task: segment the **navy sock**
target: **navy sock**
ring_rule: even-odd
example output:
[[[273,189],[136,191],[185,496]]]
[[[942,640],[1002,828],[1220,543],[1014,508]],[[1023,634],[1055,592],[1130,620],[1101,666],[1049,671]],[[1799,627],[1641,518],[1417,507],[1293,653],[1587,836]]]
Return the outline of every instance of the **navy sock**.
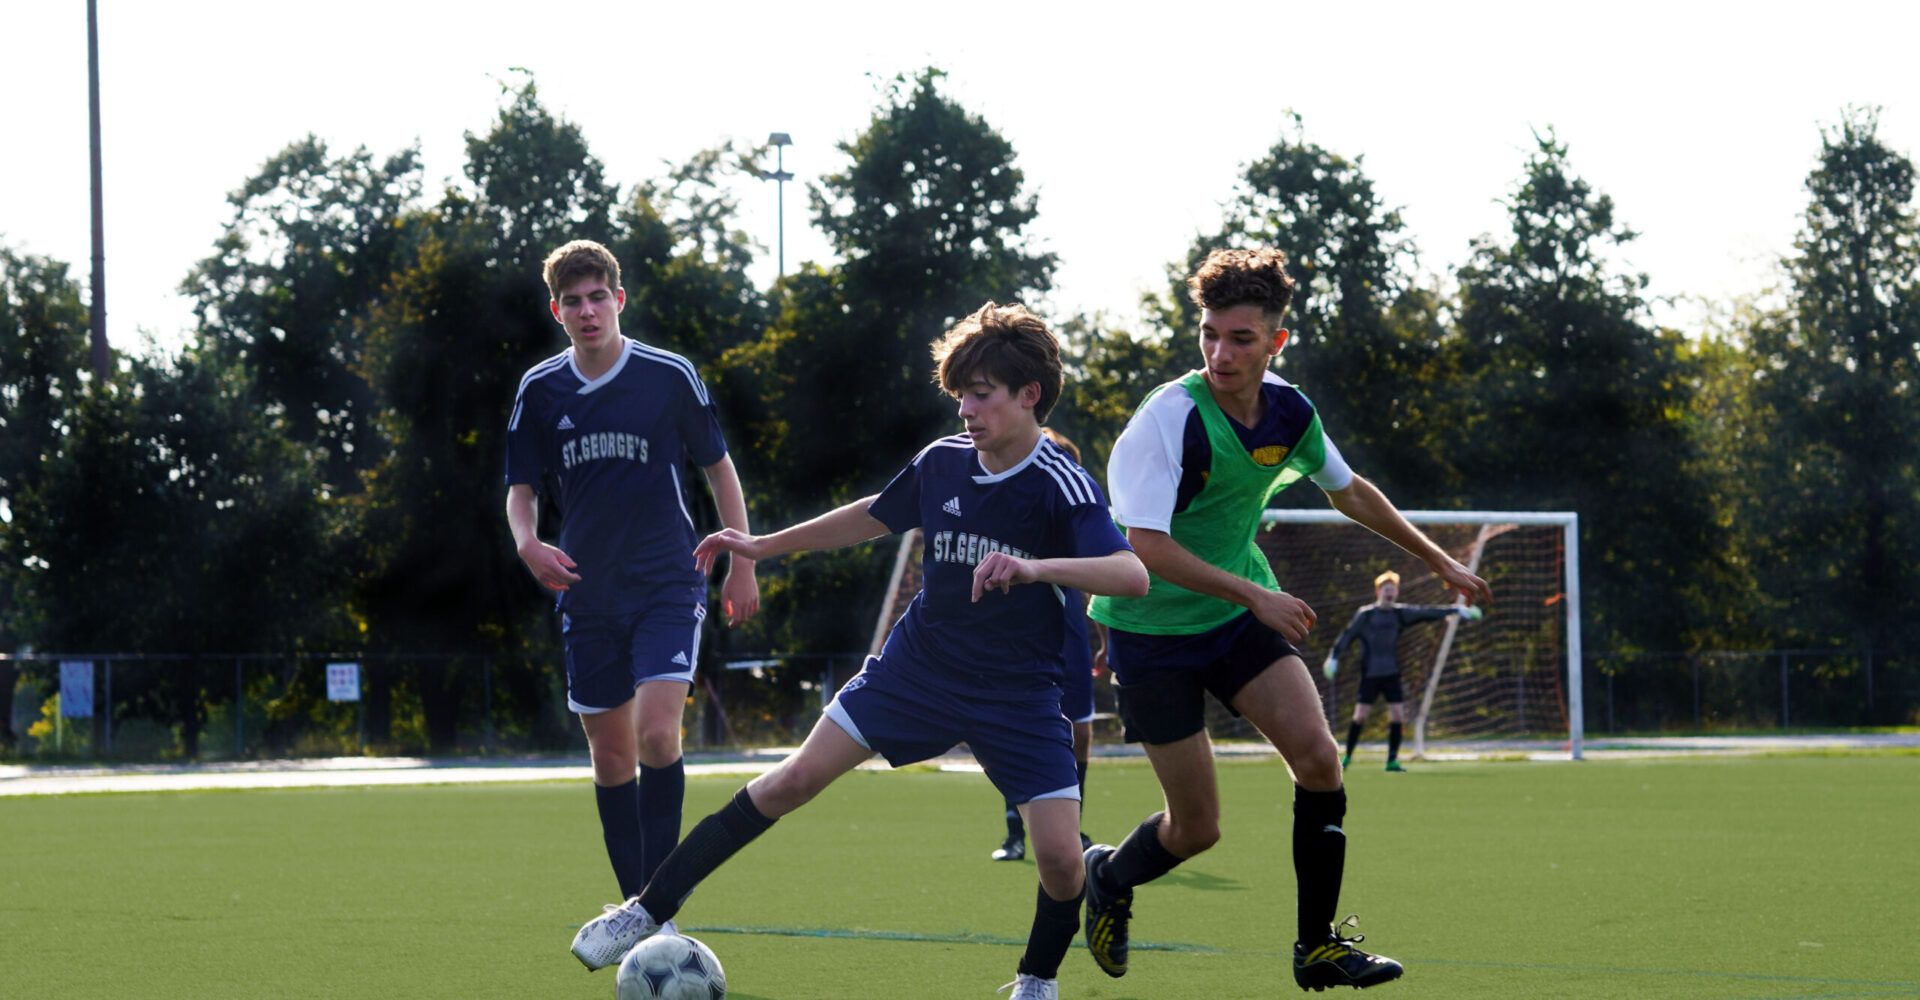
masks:
[[[1361,722],[1350,722],[1347,736],[1345,756],[1350,759],[1354,755],[1361,729]]]
[[[1391,722],[1389,728],[1388,751],[1388,762],[1396,761],[1403,734],[1403,724],[1398,722]]]
[[[746,788],[742,786],[727,805],[700,821],[680,844],[664,860],[640,894],[642,905],[654,920],[663,923],[674,916],[700,882],[774,823],[754,806]]]
[[[685,785],[684,758],[664,767],[655,769],[641,763],[638,782],[639,794],[637,803],[640,826],[643,832],[643,853],[642,886],[679,841]]]
[[[1109,857],[1096,874],[1102,879],[1102,885],[1121,890],[1149,882],[1170,871],[1184,860],[1171,853],[1159,840],[1157,832],[1164,813],[1155,813],[1138,825]]]
[[[1007,832],[1010,838],[1024,838],[1025,834],[1024,824],[1016,805],[1009,799],[1004,799]]]
[[[1085,796],[1086,781],[1088,769],[1088,761],[1082,760],[1077,762],[1076,766],[1077,780],[1083,804]]]
[[[643,834],[639,818],[639,793],[637,780],[615,786],[594,786],[597,808],[607,852],[617,880],[622,900],[637,895],[646,882],[644,867]]]
[[[1342,881],[1347,837],[1341,827],[1346,809],[1346,794],[1343,788],[1327,792],[1310,791],[1296,785],[1292,837],[1297,886],[1297,941],[1310,945],[1327,941],[1334,918]]]
[[[1055,979],[1080,923],[1080,908],[1085,892],[1068,900],[1054,900],[1042,886],[1037,893],[1036,910],[1026,950],[1016,971],[1045,979]]]

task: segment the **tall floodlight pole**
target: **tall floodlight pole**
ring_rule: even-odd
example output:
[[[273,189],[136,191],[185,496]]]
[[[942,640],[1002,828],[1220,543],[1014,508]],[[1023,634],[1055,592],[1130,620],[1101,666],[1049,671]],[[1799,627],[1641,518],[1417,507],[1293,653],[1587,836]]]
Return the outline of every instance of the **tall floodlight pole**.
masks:
[[[91,166],[91,359],[95,378],[104,384],[108,374],[108,351],[105,296],[100,97],[97,28],[97,0],[87,0]]]
[[[792,144],[789,134],[782,132],[775,132],[770,135],[768,142],[776,148],[777,165],[776,170],[771,176],[776,182],[777,193],[778,233],[778,275],[784,277],[784,182],[793,179],[793,174],[784,170],[783,157],[784,148]]]

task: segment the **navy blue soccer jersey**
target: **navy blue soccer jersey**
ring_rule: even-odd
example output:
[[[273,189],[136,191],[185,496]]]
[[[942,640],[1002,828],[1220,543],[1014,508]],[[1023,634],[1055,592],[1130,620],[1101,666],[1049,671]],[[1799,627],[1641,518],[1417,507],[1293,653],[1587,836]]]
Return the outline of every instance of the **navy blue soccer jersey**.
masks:
[[[1025,584],[984,594],[977,604],[971,600],[974,567],[994,550],[1034,559],[1099,557],[1130,547],[1112,521],[1100,488],[1064,451],[1043,436],[1029,457],[1000,474],[987,474],[967,436],[955,435],[929,444],[869,506],[869,513],[895,532],[923,529],[923,587],[889,634],[882,659],[925,664],[935,677],[972,688],[1022,692],[1060,683],[1070,616],[1080,616],[1079,594],[1048,584]]]
[[[559,596],[559,606],[570,614],[632,612],[660,594],[680,595],[704,584],[691,555],[697,537],[686,499],[684,461],[708,467],[726,455],[726,449],[710,397],[691,362],[675,354],[629,340],[611,369],[590,382],[578,371],[571,348],[532,367],[521,381],[506,436],[506,484],[526,484],[553,496],[562,518],[558,547],[576,562],[580,580]]]

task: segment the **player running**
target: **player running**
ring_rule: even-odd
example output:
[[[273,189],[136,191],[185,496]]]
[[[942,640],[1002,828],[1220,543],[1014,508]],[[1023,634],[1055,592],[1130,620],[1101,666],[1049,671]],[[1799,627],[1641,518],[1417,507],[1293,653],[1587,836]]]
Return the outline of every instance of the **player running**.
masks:
[[[1064,591],[1064,601],[1069,617],[1065,646],[1061,705],[1063,713],[1072,722],[1073,746],[1080,798],[1084,803],[1094,710],[1093,691],[1094,662],[1084,610],[1085,598],[1079,591]],[[990,859],[998,861],[1020,861],[1026,856],[1025,826],[1015,801],[1008,797],[1004,801],[1007,834],[1000,846],[991,852]],[[1076,465],[1082,460],[1079,449],[1069,438],[1050,427],[1042,426],[1041,432],[1069,455]],[[1081,832],[1082,849],[1091,845],[1090,839]]]
[[[1305,395],[1267,369],[1288,339],[1280,325],[1294,290],[1283,253],[1267,249],[1214,251],[1187,284],[1202,312],[1199,345],[1205,367],[1148,394],[1113,447],[1108,476],[1116,517],[1153,577],[1146,597],[1096,597],[1089,615],[1109,627],[1109,653],[1126,740],[1142,742],[1164,793],[1165,809],[1146,818],[1117,848],[1097,844],[1087,850],[1086,941],[1096,961],[1111,977],[1125,974],[1133,890],[1218,842],[1220,806],[1204,712],[1205,692],[1251,721],[1282,755],[1294,777],[1293,859],[1298,887],[1293,973],[1301,988],[1378,985],[1402,974],[1400,963],[1355,949],[1362,937],[1342,934],[1357,917],[1332,927],[1344,868],[1346,800],[1336,746],[1323,717],[1318,693],[1295,646],[1316,620],[1306,603],[1281,591],[1255,540],[1262,511],[1275,492],[1310,477],[1335,508],[1426,562],[1446,584],[1477,600],[1490,599],[1490,589],[1405,520],[1377,487],[1350,471]]]
[[[506,445],[507,517],[519,555],[538,581],[555,592],[561,614],[569,708],[578,713],[590,747],[596,802],[606,848],[623,900],[639,892],[679,838],[685,779],[680,740],[683,709],[695,668],[706,597],[705,578],[692,557],[696,533],[685,503],[682,467],[687,460],[704,469],[723,525],[743,531],[748,525],[744,496],[706,388],[688,360],[622,336],[618,322],[625,298],[617,260],[599,243],[580,240],[555,249],[543,265],[552,313],[570,339],[570,348],[530,368],[521,382],[509,421]],[[758,592],[753,563],[741,557],[732,563],[722,587],[723,608],[735,624],[757,611]],[[557,546],[539,540],[537,491],[548,491],[562,514]]]
[[[965,432],[932,442],[880,493],[764,537],[729,528],[703,539],[694,554],[704,567],[724,550],[758,560],[796,552],[836,548],[919,527],[923,534],[923,585],[874,658],[843,687],[798,751],[738,791],[729,804],[697,824],[637,897],[616,912],[617,920],[575,945],[589,964],[608,965],[666,921],[704,878],[774,823],[877,752],[896,767],[937,756],[964,740],[1001,793],[1018,803],[1032,832],[1040,884],[1029,939],[1012,987],[1014,1000],[1056,1000],[1058,968],[1077,930],[1083,876],[1078,838],[1078,791],[1069,723],[1059,707],[1066,589],[1139,596],[1147,593],[1147,572],[1108,517],[1104,498],[1092,478],[1040,433],[1040,423],[1060,394],[1062,379],[1057,340],[1042,321],[1021,307],[989,303],[934,343],[938,384],[958,401]]]
[[[1420,622],[1439,620],[1457,613],[1468,620],[1480,619],[1482,610],[1471,605],[1425,606],[1396,604],[1400,575],[1390,569],[1375,578],[1376,604],[1362,607],[1336,641],[1322,668],[1329,681],[1336,677],[1339,658],[1356,639],[1365,649],[1362,677],[1341,763],[1343,769],[1349,766],[1374,698],[1384,696],[1388,702],[1389,720],[1388,754],[1385,771],[1397,773],[1406,771],[1397,761],[1405,720],[1404,694],[1396,647],[1403,626]]]

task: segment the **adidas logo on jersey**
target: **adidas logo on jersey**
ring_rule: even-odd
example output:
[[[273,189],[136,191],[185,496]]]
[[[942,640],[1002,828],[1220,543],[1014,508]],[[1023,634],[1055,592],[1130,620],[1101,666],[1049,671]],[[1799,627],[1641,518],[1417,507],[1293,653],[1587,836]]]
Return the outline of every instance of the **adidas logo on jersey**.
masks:
[[[677,652],[670,662],[683,666],[688,666],[689,662],[684,651]]]
[[[574,429],[574,425],[568,415],[563,415],[560,420],[557,426],[557,430],[567,430]]]
[[[957,495],[947,501],[943,506],[943,510],[947,513],[954,516],[960,516],[962,514]]]

